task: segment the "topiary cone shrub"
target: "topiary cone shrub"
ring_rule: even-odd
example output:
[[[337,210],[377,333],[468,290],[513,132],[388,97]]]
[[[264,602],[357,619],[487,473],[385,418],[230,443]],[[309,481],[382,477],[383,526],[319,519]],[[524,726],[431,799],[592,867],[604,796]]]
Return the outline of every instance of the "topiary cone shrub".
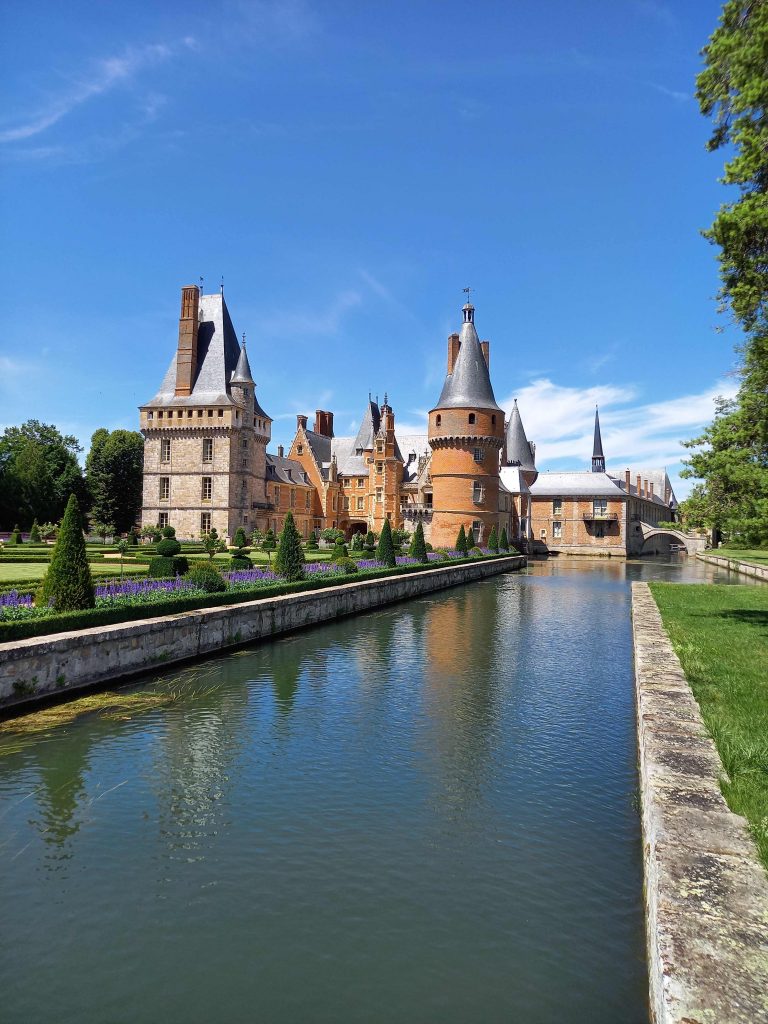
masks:
[[[411,543],[410,550],[410,554],[421,563],[428,563],[427,550],[422,523],[418,521]]]
[[[366,535],[364,544],[365,550],[372,553],[376,547],[376,539],[375,535],[372,531],[368,531]]]
[[[466,555],[468,551],[468,544],[464,526],[462,523],[458,534],[455,546],[455,550]]]
[[[296,581],[304,578],[304,555],[299,534],[295,525],[293,515],[289,510],[286,515],[277,551],[275,565],[276,571],[288,581]]]
[[[396,564],[396,559],[393,542],[391,527],[388,519],[385,519],[376,551],[377,560],[381,562],[388,567],[393,568]]]
[[[247,544],[247,540],[245,532],[242,527],[238,527],[233,538],[233,546],[238,549],[246,548]]]
[[[93,584],[87,559],[82,517],[77,499],[73,493],[69,499],[53,551],[50,565],[37,594],[37,603],[43,605],[52,604],[58,612],[79,610],[95,607]]]
[[[178,555],[181,550],[181,545],[179,541],[174,538],[167,538],[160,541],[156,546],[157,554],[162,557],[171,558],[176,555]]]
[[[30,543],[37,544],[41,542],[41,536],[38,524],[37,519],[34,519],[30,532],[29,539]]]
[[[499,544],[497,528],[494,523],[491,530],[488,542],[488,548],[497,554],[499,550]]]
[[[14,526],[14,528],[10,535],[8,543],[10,544],[17,545],[22,543],[21,533],[18,524]]]
[[[311,532],[307,540],[306,545],[306,549],[312,551],[317,551],[319,548],[316,536],[314,532]]]
[[[502,550],[507,551],[509,550],[509,543],[505,526],[502,529],[500,541],[499,546]]]

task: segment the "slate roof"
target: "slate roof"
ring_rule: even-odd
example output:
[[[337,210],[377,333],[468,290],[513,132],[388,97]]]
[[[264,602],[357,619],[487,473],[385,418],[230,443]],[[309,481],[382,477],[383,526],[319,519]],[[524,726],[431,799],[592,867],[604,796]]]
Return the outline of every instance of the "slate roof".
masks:
[[[309,480],[300,463],[285,457],[278,456],[266,453],[267,478],[293,485],[309,485]]]
[[[607,473],[596,473],[589,471],[574,471],[572,472],[540,472],[538,478],[530,487],[530,491],[533,496],[563,496],[608,497],[619,498],[627,495]]]
[[[529,493],[530,490],[523,476],[523,467],[511,466],[503,466],[500,470],[500,480],[506,490],[513,494]]]
[[[654,501],[665,505],[665,507],[677,508],[678,502],[665,469],[661,468],[646,468],[629,466],[621,470],[607,470],[608,474],[613,479],[624,489],[625,477],[625,470],[630,469],[630,495],[637,496],[636,478],[639,474],[642,480],[646,480],[654,484]],[[669,488],[670,500],[668,506],[664,501],[665,485]]]
[[[192,392],[189,396],[175,396],[177,356],[175,352],[157,394],[147,403],[147,407],[200,405],[225,406],[236,405],[229,392],[230,385],[236,372],[247,373],[248,379],[242,377],[243,382],[253,382],[247,356],[238,341],[224,298],[220,293],[200,296],[200,321],[198,335],[198,347],[197,370]],[[254,397],[255,414],[266,419],[270,418]]]
[[[604,458],[602,444],[600,427],[598,411],[596,406],[595,417],[593,447],[592,459]]]
[[[460,334],[460,349],[453,368],[453,372],[447,375],[435,409],[458,408],[472,408],[489,409],[501,411],[495,399],[488,370],[474,323],[474,307],[467,303],[463,308],[464,318]]]
[[[380,427],[380,412],[376,403],[369,399],[362,421],[353,445],[354,451],[364,450],[371,450],[374,446],[374,437]]]
[[[320,469],[322,478],[327,479],[331,458],[331,449],[332,439],[326,436],[305,428],[305,434],[316,462]]]
[[[517,404],[515,399],[506,432],[506,460],[508,466],[518,466],[525,471],[536,471],[534,455],[524,429]]]
[[[235,369],[231,379],[231,383],[253,383],[250,367],[246,351],[245,342],[243,342]]]

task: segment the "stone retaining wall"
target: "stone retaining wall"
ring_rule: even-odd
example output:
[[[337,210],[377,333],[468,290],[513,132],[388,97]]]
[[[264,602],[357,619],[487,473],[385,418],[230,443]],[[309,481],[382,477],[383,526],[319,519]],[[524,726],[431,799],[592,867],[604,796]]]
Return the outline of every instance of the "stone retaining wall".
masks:
[[[768,879],[743,819],[729,810],[717,782],[725,773],[680,664],[663,627],[658,608],[646,583],[632,584],[633,624],[648,954],[652,1019],[655,1024],[739,1024],[768,1022]]]
[[[90,686],[115,682],[148,670],[212,654],[226,648],[263,639],[449,587],[525,567],[525,556],[511,556],[454,566],[447,566],[374,580],[363,580],[305,592],[111,625],[0,644],[0,708]]]
[[[739,574],[767,582],[768,582],[768,567],[758,565],[754,563],[744,562],[736,559],[708,554],[697,553],[696,557],[701,560],[710,564],[733,571]]]

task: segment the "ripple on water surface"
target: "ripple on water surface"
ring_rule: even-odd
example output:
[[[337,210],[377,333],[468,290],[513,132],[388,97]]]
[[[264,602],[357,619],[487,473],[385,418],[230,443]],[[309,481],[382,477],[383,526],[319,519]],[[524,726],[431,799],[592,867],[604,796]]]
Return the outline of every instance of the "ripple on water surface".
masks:
[[[627,579],[611,570],[508,576],[361,616],[145,681],[138,688],[181,692],[164,708],[110,718],[93,714],[38,736],[0,740],[0,947],[4,1022],[152,1022],[239,1021],[646,1022],[639,822],[632,802],[636,783]]]

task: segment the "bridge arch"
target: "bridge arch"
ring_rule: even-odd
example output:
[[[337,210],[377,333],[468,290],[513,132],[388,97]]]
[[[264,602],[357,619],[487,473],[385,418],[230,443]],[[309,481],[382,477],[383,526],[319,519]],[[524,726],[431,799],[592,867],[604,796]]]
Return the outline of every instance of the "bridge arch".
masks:
[[[652,528],[648,529],[643,529],[643,550],[645,550],[649,542],[655,538],[663,538],[668,545],[679,544],[687,554],[690,549],[690,538],[680,531],[667,528]]]

